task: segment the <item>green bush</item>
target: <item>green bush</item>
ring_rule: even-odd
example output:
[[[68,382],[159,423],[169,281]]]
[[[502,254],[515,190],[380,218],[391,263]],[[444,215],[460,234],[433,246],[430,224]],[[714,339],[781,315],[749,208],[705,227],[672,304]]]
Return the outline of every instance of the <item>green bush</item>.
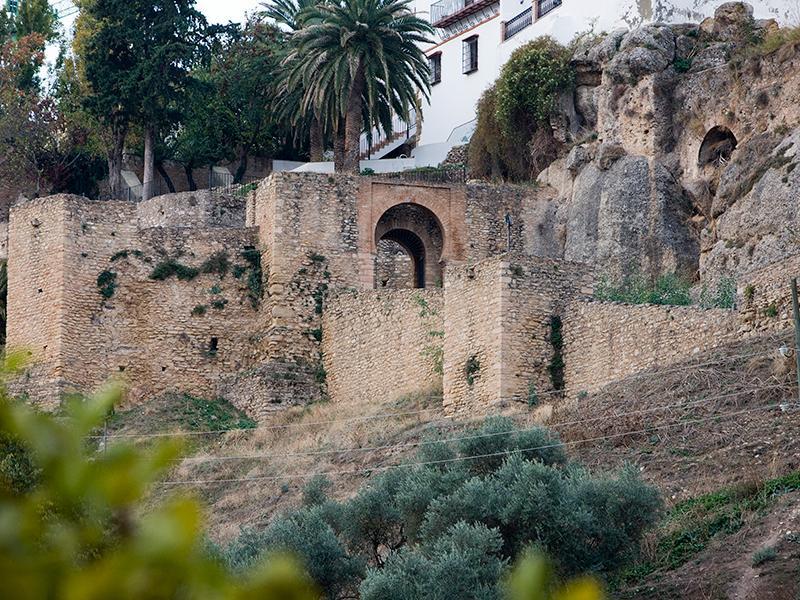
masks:
[[[546,124],[554,109],[557,96],[560,92],[571,88],[574,80],[574,71],[570,65],[571,55],[568,49],[549,37],[542,36],[522,46],[513,52],[503,67],[496,84],[496,114],[498,123],[505,134],[513,135],[518,127],[529,123],[538,124]]]
[[[692,299],[690,294],[691,282],[675,274],[664,274],[654,280],[637,271],[617,281],[613,281],[606,277],[600,279],[595,289],[595,298],[604,301],[622,302],[632,304],[646,304],[687,306],[692,304]]]
[[[686,73],[691,69],[693,62],[692,58],[676,58],[672,65],[677,73]]]
[[[417,600],[431,598],[456,598],[466,600],[500,600],[502,596],[501,578],[509,561],[501,553],[502,539],[498,531],[481,524],[470,524],[459,522],[440,538],[413,548],[406,548],[390,555],[382,569],[372,569],[360,587],[360,599],[365,600]]]
[[[263,297],[263,279],[264,275],[262,269],[260,252],[255,248],[250,247],[244,249],[241,253],[241,257],[246,261],[249,273],[247,280],[248,296],[252,306],[254,309],[258,308]]]
[[[228,272],[231,267],[228,251],[218,251],[213,254],[207,259],[203,263],[200,268],[200,272],[207,274],[216,274],[223,278]]]
[[[134,600],[144,598],[155,600],[186,598],[313,600],[319,597],[294,563],[283,559],[254,563],[251,570],[232,577],[208,550],[203,531],[202,511],[193,499],[172,493],[158,502],[149,497],[153,484],[173,468],[180,451],[180,442],[173,439],[155,443],[149,452],[142,453],[126,443],[115,443],[101,451],[90,439],[120,396],[116,389],[93,399],[77,399],[69,403],[60,417],[39,413],[22,404],[9,401],[4,389],[0,389],[0,440],[12,440],[24,449],[37,475],[20,486],[4,469],[0,492],[0,597],[33,599],[62,598]]]
[[[722,308],[731,309],[735,307],[737,290],[735,280],[728,277],[722,277],[714,288],[710,288],[704,285],[701,291],[700,300],[701,307],[709,308]],[[745,289],[745,299],[749,295]],[[752,293],[750,297],[752,300]]]
[[[183,281],[190,281],[196,278],[200,273],[199,269],[181,264],[174,259],[167,259],[156,265],[149,276],[150,279],[162,281],[166,280],[173,276]]]
[[[349,500],[338,502],[328,499],[326,482],[318,480],[306,488],[304,507],[286,514],[260,534],[245,530],[229,550],[231,564],[249,564],[263,553],[282,549],[302,557],[315,582],[332,598],[341,598],[358,588],[364,599],[431,600],[442,598],[500,599],[507,566],[534,545],[553,555],[562,573],[611,570],[635,552],[644,529],[653,523],[661,502],[655,490],[642,482],[635,469],[624,469],[616,474],[594,476],[580,466],[569,464],[557,435],[543,428],[520,430],[507,418],[493,417],[476,430],[464,433],[458,445],[427,439],[416,460],[421,464],[388,471],[374,478]]]
[[[756,551],[753,555],[751,563],[754,568],[760,565],[773,560],[777,558],[777,550],[773,547],[765,547]]]
[[[105,270],[98,275],[97,282],[97,286],[103,298],[108,299],[112,298],[117,288],[117,273],[107,270]]]
[[[530,181],[557,156],[558,145],[554,138],[548,121],[559,93],[570,89],[573,83],[574,73],[570,64],[570,52],[551,38],[543,36],[517,49],[504,66],[496,84],[485,91],[478,104],[477,126],[469,144],[469,166],[471,176],[495,180]]]

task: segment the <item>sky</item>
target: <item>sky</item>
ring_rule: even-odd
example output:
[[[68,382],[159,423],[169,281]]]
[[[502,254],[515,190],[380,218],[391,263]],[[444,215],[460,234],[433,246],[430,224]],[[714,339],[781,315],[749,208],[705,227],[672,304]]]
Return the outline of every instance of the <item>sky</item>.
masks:
[[[197,0],[197,8],[205,14],[209,22],[214,23],[226,23],[229,21],[239,22],[244,18],[245,12],[251,12],[262,3],[258,0]]]

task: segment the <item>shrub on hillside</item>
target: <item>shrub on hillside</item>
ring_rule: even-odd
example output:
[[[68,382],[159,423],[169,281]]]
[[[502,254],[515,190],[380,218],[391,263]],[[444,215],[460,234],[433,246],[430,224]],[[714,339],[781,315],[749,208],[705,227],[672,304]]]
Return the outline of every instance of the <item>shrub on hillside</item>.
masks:
[[[657,491],[642,482],[634,469],[596,476],[577,465],[569,464],[556,434],[541,428],[520,431],[509,419],[497,417],[488,419],[481,427],[463,434],[457,444],[427,440],[414,464],[386,471],[367,484],[351,499],[340,503],[327,498],[318,480],[307,495],[310,504],[279,518],[257,539],[248,531],[231,548],[246,546],[250,561],[262,553],[276,550],[291,551],[302,558],[315,581],[332,598],[339,598],[358,588],[363,599],[420,600],[448,597],[488,600],[501,597],[500,582],[508,564],[535,546],[553,555],[562,573],[610,570],[636,551],[643,530],[653,523],[659,507]]]
[[[86,600],[113,598],[121,600],[191,598],[313,600],[319,597],[306,577],[289,561],[281,559],[259,564],[233,578],[209,552],[202,533],[202,512],[191,498],[175,496],[160,502],[149,501],[150,486],[174,466],[180,446],[174,439],[154,444],[150,452],[142,453],[126,443],[113,444],[101,451],[92,437],[119,396],[113,391],[91,400],[79,398],[69,403],[60,416],[39,413],[21,403],[10,400],[0,384],[0,447],[16,457],[13,466],[3,460],[0,480],[0,598],[79,598]],[[9,372],[0,368],[0,377],[5,378]]]
[[[638,271],[630,274],[619,280],[612,280],[606,277],[601,279],[596,286],[594,295],[598,300],[636,304],[644,304],[686,306],[692,304],[691,291],[691,282],[675,274],[665,274],[653,279]]]
[[[603,301],[620,302],[631,304],[644,304],[682,306],[688,306],[695,303],[691,293],[692,281],[674,273],[661,275],[654,279],[636,271],[620,279],[614,280],[607,277],[601,278],[595,287],[594,295],[596,299]],[[699,295],[698,304],[704,308],[734,308],[736,300],[736,282],[729,278],[723,278],[714,286],[703,285]]]

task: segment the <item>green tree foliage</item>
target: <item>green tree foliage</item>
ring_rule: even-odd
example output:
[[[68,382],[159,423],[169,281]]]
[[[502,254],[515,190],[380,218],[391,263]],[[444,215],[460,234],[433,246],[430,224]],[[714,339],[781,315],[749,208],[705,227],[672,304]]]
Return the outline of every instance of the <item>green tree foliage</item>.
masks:
[[[309,7],[303,18],[307,24],[293,34],[294,56],[289,62],[293,68],[292,78],[304,91],[304,108],[318,115],[327,114],[326,120],[338,118],[343,121],[345,130],[342,169],[358,174],[360,138],[365,122],[370,124],[373,118],[379,119],[386,130],[391,127],[389,110],[406,119],[411,108],[417,105],[417,95],[421,92],[427,97],[429,88],[427,59],[420,48],[420,43],[427,43],[432,30],[427,22],[413,15],[409,8],[410,0],[347,0],[341,3],[322,3]]]
[[[56,36],[57,32],[57,14],[48,1],[49,0],[20,0],[13,24],[15,36],[22,37],[33,34],[37,34],[41,36],[44,42],[52,41]]]
[[[139,2],[138,34],[140,51],[137,62],[138,84],[141,95],[138,119],[143,131],[144,151],[143,199],[149,198],[154,192],[156,147],[159,143],[158,132],[176,120],[179,108],[185,102],[190,69],[202,59],[202,41],[206,28],[205,18],[194,6],[194,0],[148,0]]]
[[[61,418],[42,414],[9,399],[4,390],[0,392],[0,444],[5,451],[12,445],[19,460],[11,467],[6,453],[0,465],[0,596],[5,598],[122,599],[160,599],[189,598],[310,600],[319,597],[291,562],[277,558],[232,577],[208,551],[202,533],[202,513],[195,501],[175,495],[142,513],[142,505],[152,484],[174,464],[180,444],[172,440],[155,445],[146,455],[125,444],[116,444],[101,452],[90,437],[119,396],[114,390],[93,399],[72,401]]]
[[[313,107],[311,111],[304,109],[303,101],[306,91],[300,78],[292,78],[292,73],[298,69],[298,59],[296,55],[290,55],[290,46],[285,48],[282,63],[283,68],[279,71],[274,100],[272,104],[283,123],[290,125],[294,132],[294,139],[301,142],[308,138],[309,144],[309,159],[313,162],[322,161],[325,147],[325,134],[333,135],[337,115],[326,114],[318,107]],[[281,28],[289,30],[290,36],[310,23],[310,9],[318,4],[319,0],[272,0],[263,5],[262,17],[271,20]]]
[[[552,135],[549,123],[558,95],[572,86],[573,78],[569,50],[549,37],[541,37],[515,50],[503,68],[495,85],[485,92],[478,106],[478,123],[470,145],[470,170],[477,177],[518,181],[532,180],[554,157],[558,147]]]
[[[458,523],[443,536],[412,548],[407,547],[391,555],[382,569],[372,569],[360,589],[360,599],[365,600],[417,600],[427,598],[471,598],[483,600],[500,600],[502,593],[501,579],[508,561],[501,554],[502,540],[498,531],[481,524],[470,525],[462,521]]]
[[[560,574],[610,570],[635,552],[644,529],[653,523],[660,504],[656,491],[642,482],[633,468],[614,474],[592,475],[582,467],[569,463],[556,435],[542,428],[518,430],[509,419],[494,417],[464,436],[457,444],[426,440],[415,465],[383,472],[345,503],[326,499],[324,486],[317,480],[309,491],[307,506],[280,517],[262,533],[248,531],[228,550],[230,564],[248,563],[263,553],[278,549],[294,552],[304,560],[311,574],[330,598],[340,598],[358,587],[362,598],[378,598],[423,600],[455,597],[480,600],[500,598],[507,566],[534,545],[555,557]]]
[[[146,150],[145,179],[152,181],[152,167],[155,154],[155,130],[175,122],[175,112],[185,99],[189,70],[200,59],[206,20],[195,8],[192,0],[89,0],[81,3],[80,32],[76,32],[75,50],[87,81],[85,105],[90,114],[101,123],[107,134],[109,181],[112,193],[121,189],[120,173],[126,138],[132,125],[139,124],[143,128]]]
[[[88,86],[84,100],[87,111],[101,126],[105,133],[108,159],[109,183],[112,193],[122,188],[121,174],[124,148],[129,129],[139,109],[142,91],[138,79],[139,50],[141,46],[139,36],[137,3],[126,0],[90,0],[80,5],[83,13],[78,19],[88,33],[76,32],[76,52],[81,52],[79,58]]]

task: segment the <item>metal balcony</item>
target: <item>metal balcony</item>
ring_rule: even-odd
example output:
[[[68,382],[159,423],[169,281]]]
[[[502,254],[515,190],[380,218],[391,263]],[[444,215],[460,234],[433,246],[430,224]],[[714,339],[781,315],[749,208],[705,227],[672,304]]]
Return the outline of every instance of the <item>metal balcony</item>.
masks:
[[[434,27],[443,28],[497,3],[498,0],[440,0],[431,5],[431,22]]]

